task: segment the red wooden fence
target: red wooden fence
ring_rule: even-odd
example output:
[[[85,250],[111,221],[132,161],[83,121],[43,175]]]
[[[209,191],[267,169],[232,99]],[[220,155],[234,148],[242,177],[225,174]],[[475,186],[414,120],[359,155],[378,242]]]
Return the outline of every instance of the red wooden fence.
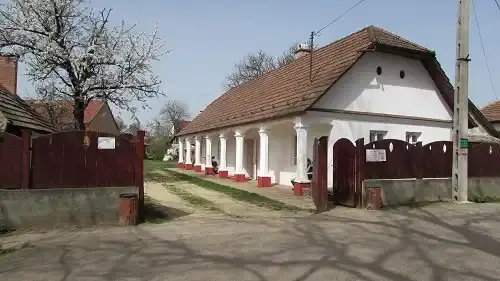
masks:
[[[115,136],[97,132],[71,131],[47,135],[31,139],[31,162],[30,158],[30,133],[23,132],[23,138],[2,133],[4,139],[0,146],[0,188],[32,188],[36,189],[55,188],[74,188],[97,187],[138,186],[141,199],[143,195],[143,158],[144,132],[138,132],[137,136],[126,134]],[[110,137],[114,137],[115,143],[114,149],[98,149],[98,137]]]
[[[364,179],[385,179],[418,178],[442,178],[451,177],[453,150],[452,142],[448,141],[438,141],[427,144],[423,147],[420,142],[415,145],[400,140],[388,139],[377,141],[365,145],[365,149],[384,149],[386,152],[386,161],[382,162],[365,162]],[[468,154],[468,177],[500,177],[500,144],[478,143],[470,143]]]
[[[7,189],[16,189],[21,188],[22,182],[22,159],[23,143],[23,139],[16,136],[5,133],[0,133],[0,188]]]

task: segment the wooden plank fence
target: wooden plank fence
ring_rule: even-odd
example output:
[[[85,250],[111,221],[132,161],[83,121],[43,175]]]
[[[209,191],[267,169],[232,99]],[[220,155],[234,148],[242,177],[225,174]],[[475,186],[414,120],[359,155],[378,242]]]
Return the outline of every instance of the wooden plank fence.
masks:
[[[365,149],[381,149],[385,150],[386,156],[386,161],[378,162],[368,162],[364,163],[364,179],[374,179],[431,178],[447,178],[451,177],[453,151],[452,141],[437,141],[422,146],[421,142],[414,145],[400,140],[390,139],[385,139],[370,143],[365,145]],[[500,144],[480,143],[470,143],[468,154],[468,175],[470,178],[479,177],[500,177]]]
[[[23,132],[23,138],[3,133],[3,140],[0,144],[0,188],[12,189],[27,188],[40,189],[57,188],[117,187],[122,186],[138,186],[141,199],[143,192],[143,176],[144,132],[140,131],[136,136],[125,134],[116,136],[98,132],[71,131],[46,135],[31,139],[29,132]],[[113,137],[115,142],[115,149],[99,149],[98,144],[99,137]]]

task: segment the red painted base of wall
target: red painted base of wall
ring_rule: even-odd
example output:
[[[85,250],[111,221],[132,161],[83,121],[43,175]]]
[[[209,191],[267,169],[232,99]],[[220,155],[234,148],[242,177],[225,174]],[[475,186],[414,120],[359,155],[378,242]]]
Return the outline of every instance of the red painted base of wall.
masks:
[[[187,170],[193,170],[194,169],[192,164],[184,164],[184,168]]]
[[[205,167],[205,174],[208,175],[213,175],[215,174],[214,169],[213,167]]]
[[[272,187],[271,177],[260,177],[260,175],[257,179],[257,186],[262,188],[265,187]]]
[[[235,174],[234,177],[234,181],[237,182],[245,182],[247,181],[246,176],[245,174]]]
[[[219,171],[218,177],[221,178],[228,179],[229,177],[228,171]]]
[[[311,188],[311,183],[294,183],[294,195],[297,196],[303,196],[303,190],[306,188]]]
[[[185,165],[184,164],[184,163],[179,163],[178,162],[177,167],[182,169],[182,167],[183,169]]]
[[[195,165],[194,168],[195,172],[202,172],[202,166],[200,165]]]

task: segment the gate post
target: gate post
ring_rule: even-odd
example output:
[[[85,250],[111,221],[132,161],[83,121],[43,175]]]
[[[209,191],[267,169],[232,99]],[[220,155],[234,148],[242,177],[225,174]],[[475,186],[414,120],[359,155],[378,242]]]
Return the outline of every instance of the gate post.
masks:
[[[424,170],[422,166],[423,162],[423,153],[422,142],[417,142],[417,143],[414,149],[413,157],[415,160],[413,163],[413,172],[416,179],[422,179],[423,177],[423,170]]]
[[[28,189],[30,185],[30,181],[31,159],[31,132],[29,131],[23,130],[22,133],[22,141],[23,145],[22,148],[22,153],[21,158],[22,156],[21,164],[22,162],[21,173],[21,188],[24,189]]]
[[[135,180],[135,184],[139,190],[139,219],[142,223],[144,216],[143,218],[144,204],[144,177],[143,173],[144,159],[144,143],[145,131],[137,131],[136,140],[136,151]]]
[[[355,166],[355,191],[356,189],[355,196],[356,208],[363,208],[363,187],[364,175],[365,153],[364,138],[359,138],[356,142]]]

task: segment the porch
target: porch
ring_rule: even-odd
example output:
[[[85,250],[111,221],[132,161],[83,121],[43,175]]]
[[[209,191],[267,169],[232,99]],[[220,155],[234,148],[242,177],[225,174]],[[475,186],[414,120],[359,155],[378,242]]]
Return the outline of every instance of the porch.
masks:
[[[178,146],[179,152],[179,163],[178,167],[197,172],[203,172],[208,175],[215,174],[212,165],[212,158],[217,162],[219,171],[218,178],[230,178],[239,183],[254,182],[255,186],[268,188],[278,185],[289,194],[302,195],[304,189],[310,188],[311,183],[308,177],[308,162],[313,159],[313,149],[314,139],[323,136],[330,136],[331,130],[331,119],[326,122],[314,118],[295,117],[297,118],[283,119],[270,122],[253,124],[243,127],[231,128],[180,137]]]
[[[207,175],[203,172],[196,172],[193,170],[188,170],[180,168],[171,168],[170,170],[180,173],[201,178],[205,180],[228,186],[237,189],[255,193],[265,197],[307,210],[315,210],[314,204],[311,198],[299,196],[294,196],[294,194],[290,192],[290,187],[281,185],[275,185],[269,188],[258,188],[255,180],[251,180],[244,182],[237,183],[232,179],[226,179],[211,175]]]

